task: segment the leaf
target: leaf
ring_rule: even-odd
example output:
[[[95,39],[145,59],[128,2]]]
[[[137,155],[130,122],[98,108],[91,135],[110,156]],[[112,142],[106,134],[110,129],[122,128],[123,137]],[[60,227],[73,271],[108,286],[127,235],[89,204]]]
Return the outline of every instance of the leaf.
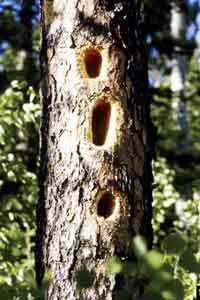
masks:
[[[122,263],[118,257],[114,256],[110,258],[109,258],[106,265],[106,271],[110,273],[117,274],[122,272],[123,267]]]
[[[160,293],[150,290],[146,290],[143,297],[143,300],[163,300],[163,298]]]
[[[160,286],[164,287],[169,282],[173,279],[173,274],[172,274],[168,272],[163,271],[159,271],[154,273],[157,273],[155,274],[154,275],[154,279],[157,285],[158,284]]]
[[[37,289],[35,295],[35,300],[45,300],[45,288],[43,287],[41,287]]]
[[[124,299],[128,300],[132,300],[133,299],[132,297],[132,293],[131,289],[127,290],[128,289],[124,289],[117,291],[117,292],[115,296],[115,299],[118,300],[126,300]]]
[[[163,299],[168,300],[183,300],[184,298],[184,289],[182,283],[177,279],[173,279],[175,280],[170,281],[168,285],[167,286],[168,288],[162,290],[161,294],[163,298]]]
[[[164,250],[168,253],[177,254],[179,254],[184,251],[185,247],[187,243],[187,239],[185,235],[184,234],[176,233],[172,233],[164,240],[163,245]]]
[[[77,271],[76,275],[76,279],[78,284],[78,288],[81,289],[85,289],[90,288],[93,284],[95,278],[95,274],[94,271],[91,270],[91,271],[86,268],[87,267],[82,267],[81,269]]]
[[[190,272],[195,273],[200,273],[200,264],[197,260],[194,254],[191,249],[186,249],[182,255],[181,254],[180,261],[180,265],[185,269]]]
[[[160,268],[161,268],[161,267],[163,263],[163,255],[159,252],[155,250],[152,250],[146,253],[144,258],[147,265],[151,268],[156,270]]]
[[[52,275],[52,271],[50,267],[45,273],[43,281],[43,286],[46,287],[47,287],[52,278],[53,274]]]
[[[34,289],[36,289],[36,283],[34,271],[35,270],[31,269],[25,272],[25,281],[27,285]]]
[[[147,251],[147,247],[145,239],[141,236],[139,235],[135,237],[134,237],[132,245],[133,245],[133,250],[136,256],[139,258],[143,257],[144,255]]]
[[[137,275],[138,270],[137,267],[136,263],[130,262],[126,261],[128,262],[123,262],[123,266],[122,266],[123,268],[122,273],[125,274],[136,277]]]
[[[183,300],[184,298],[184,291],[183,286],[179,280],[177,279],[173,279],[166,282],[162,281],[162,278],[160,281],[158,277],[153,280],[151,282],[148,286],[145,292],[145,296],[144,299],[148,299],[148,295],[150,299],[152,299],[151,296],[155,295],[155,300],[159,299],[166,300]]]

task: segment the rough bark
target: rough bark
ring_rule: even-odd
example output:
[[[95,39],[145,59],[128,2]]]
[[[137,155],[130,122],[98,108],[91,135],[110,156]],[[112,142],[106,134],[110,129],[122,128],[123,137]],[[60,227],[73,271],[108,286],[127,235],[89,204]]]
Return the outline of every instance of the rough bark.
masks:
[[[152,239],[151,216],[151,160],[153,149],[152,137],[153,133],[149,117],[149,107],[146,53],[144,49],[142,23],[141,1],[111,1],[91,0],[49,1],[41,0],[42,39],[41,61],[42,73],[42,96],[41,149],[40,196],[37,212],[37,226],[36,267],[38,283],[40,283],[47,268],[51,267],[53,275],[48,291],[48,299],[78,299],[76,279],[76,272],[82,265],[97,272],[93,287],[85,292],[85,299],[114,299],[118,285],[117,277],[105,273],[105,262],[111,256],[128,257],[131,238],[136,234],[141,233],[146,236],[150,245]]]

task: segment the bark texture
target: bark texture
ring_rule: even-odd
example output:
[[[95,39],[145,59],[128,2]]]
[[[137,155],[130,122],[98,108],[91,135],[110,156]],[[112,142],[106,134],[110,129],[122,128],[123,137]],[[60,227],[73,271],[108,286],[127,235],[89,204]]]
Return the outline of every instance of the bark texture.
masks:
[[[134,234],[141,233],[146,236],[150,245],[152,240],[151,217],[151,159],[153,151],[152,137],[153,133],[149,117],[149,105],[146,55],[144,49],[142,24],[141,1],[137,0],[116,1],[92,0],[49,1],[41,0],[42,39],[41,61],[42,75],[42,104],[43,110],[41,124],[41,153],[40,196],[37,212],[37,226],[36,267],[38,283],[42,280],[46,268],[51,267],[53,275],[48,291],[48,299],[71,300],[78,299],[76,279],[76,272],[83,266],[96,271],[96,276],[93,287],[85,291],[85,299],[98,300],[115,299],[119,281],[115,276],[105,273],[105,262],[110,256],[117,255],[124,258],[129,256],[129,244]]]

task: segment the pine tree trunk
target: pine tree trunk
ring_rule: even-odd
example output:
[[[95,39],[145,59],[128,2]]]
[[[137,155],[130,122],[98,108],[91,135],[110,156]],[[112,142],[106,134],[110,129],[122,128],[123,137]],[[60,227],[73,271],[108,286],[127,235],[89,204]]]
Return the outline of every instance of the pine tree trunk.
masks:
[[[85,292],[85,300],[114,299],[117,288],[117,278],[113,275],[105,273],[105,262],[111,256],[128,257],[130,240],[134,235],[140,233],[146,236],[150,246],[152,238],[151,217],[151,160],[153,149],[153,133],[149,117],[149,105],[146,55],[144,50],[142,26],[142,13],[140,1],[67,0],[51,1],[41,0],[42,37],[41,63],[42,75],[42,102],[43,108],[41,124],[41,153],[40,194],[37,212],[37,224],[36,267],[38,283],[40,283],[47,268],[51,267],[53,276],[48,291],[48,299],[71,300],[78,299],[76,278],[76,272],[83,266],[96,271],[94,286]]]

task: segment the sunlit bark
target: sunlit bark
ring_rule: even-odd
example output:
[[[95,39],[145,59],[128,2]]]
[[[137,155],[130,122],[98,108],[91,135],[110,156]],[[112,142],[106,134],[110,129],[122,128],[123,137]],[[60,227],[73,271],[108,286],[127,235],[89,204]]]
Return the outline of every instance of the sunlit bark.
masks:
[[[119,287],[116,275],[105,274],[105,263],[110,256],[117,255],[124,258],[129,256],[129,246],[132,236],[139,233],[145,235],[150,245],[152,240],[151,217],[151,160],[153,149],[153,136],[149,115],[149,99],[147,93],[147,70],[146,55],[144,50],[140,1],[61,0],[52,2],[42,0],[41,4],[42,26],[42,48],[41,53],[42,79],[42,100],[43,110],[41,124],[41,153],[40,196],[37,213],[37,225],[38,223],[36,258],[37,279],[40,283],[47,267],[51,267],[53,275],[48,291],[48,299],[76,300],[77,296],[76,271],[82,266],[95,270],[96,276],[93,287],[85,291],[85,300],[114,299]]]

